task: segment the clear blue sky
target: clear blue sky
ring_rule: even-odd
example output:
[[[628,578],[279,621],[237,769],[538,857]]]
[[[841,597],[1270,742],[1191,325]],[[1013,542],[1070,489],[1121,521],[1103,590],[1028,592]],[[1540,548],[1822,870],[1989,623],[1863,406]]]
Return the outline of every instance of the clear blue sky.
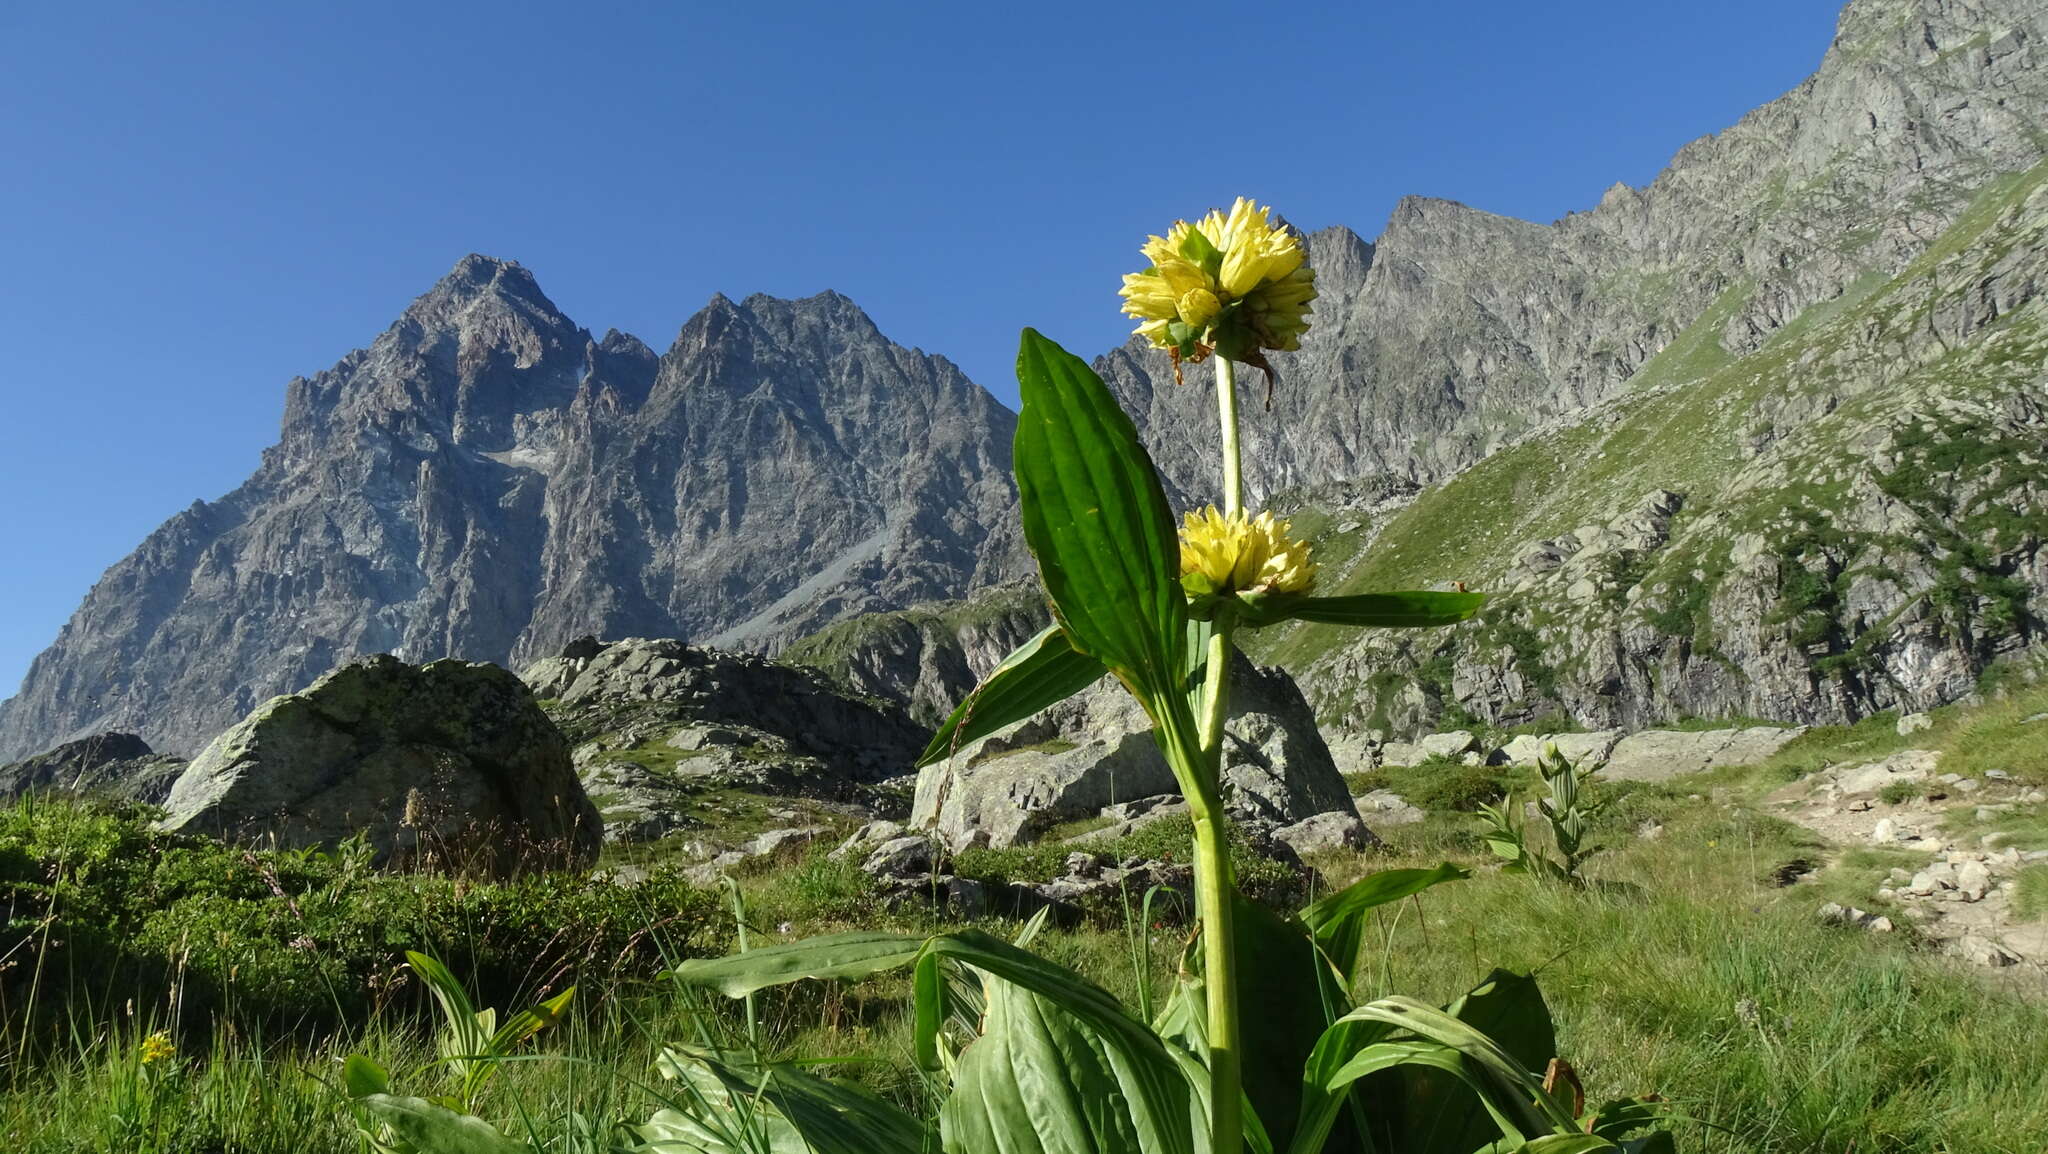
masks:
[[[1815,68],[1834,30],[1833,0],[1306,5],[309,3],[165,4],[0,0],[0,610],[0,696],[6,696],[99,575],[172,512],[238,485],[274,438],[286,379],[320,370],[372,338],[467,251],[519,259],[578,324],[631,331],[659,349],[711,294],[846,292],[897,342],[947,354],[1008,402],[1015,331],[1028,322],[1090,355],[1123,339],[1113,291],[1145,233],[1242,192],[1272,203],[1301,227],[1344,224],[1373,237],[1399,195],[1422,193],[1539,221],[1591,206],[1614,180],[1646,183],[1680,146],[1793,87]]]

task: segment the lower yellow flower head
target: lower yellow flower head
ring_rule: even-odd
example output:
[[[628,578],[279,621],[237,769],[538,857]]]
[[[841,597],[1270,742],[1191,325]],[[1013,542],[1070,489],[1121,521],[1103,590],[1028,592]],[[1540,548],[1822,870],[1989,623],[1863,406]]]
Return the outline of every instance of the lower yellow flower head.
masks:
[[[1313,270],[1306,266],[1301,239],[1285,226],[1272,223],[1271,210],[1239,197],[1228,213],[1213,211],[1197,222],[1177,221],[1164,237],[1152,235],[1141,248],[1151,267],[1123,278],[1123,312],[1141,320],[1135,331],[1157,346],[1173,350],[1176,360],[1200,361],[1216,350],[1231,359],[1263,365],[1262,349],[1296,350],[1315,294]]]
[[[1306,542],[1290,539],[1290,523],[1277,520],[1269,510],[1249,519],[1241,512],[1223,514],[1212,505],[1198,512],[1188,512],[1180,535],[1182,584],[1189,594],[1303,593],[1312,587],[1316,570]]]

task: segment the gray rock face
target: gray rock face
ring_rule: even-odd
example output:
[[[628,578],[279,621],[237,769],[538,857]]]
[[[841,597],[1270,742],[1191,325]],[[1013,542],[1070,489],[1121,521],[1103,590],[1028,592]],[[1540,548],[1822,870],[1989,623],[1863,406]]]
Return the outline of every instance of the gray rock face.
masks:
[[[1044,592],[1031,582],[1015,582],[987,589],[961,602],[916,606],[904,611],[860,615],[798,641],[778,656],[785,661],[817,668],[852,693],[901,703],[919,723],[936,728],[952,710],[1003,658],[1050,622]]]
[[[1698,731],[1648,730],[1629,735],[1616,743],[1601,768],[1601,774],[1609,778],[1654,781],[1722,766],[1743,766],[1763,761],[1806,730],[1802,728],[1754,727],[1748,728]]]
[[[536,694],[550,698],[553,714],[580,744],[575,757],[586,766],[600,765],[600,755],[652,745],[691,755],[678,763],[677,770],[695,776],[716,774],[783,791],[830,794],[907,772],[930,734],[894,704],[852,697],[815,672],[749,654],[698,647],[671,639],[585,640],[573,643],[563,655],[535,662],[524,674]]]
[[[382,856],[495,872],[587,862],[594,857],[601,833],[599,818],[573,772],[566,741],[515,676],[495,666],[446,660],[415,667],[388,655],[376,655],[336,668],[300,694],[274,698],[211,743],[177,780],[165,802],[164,827],[239,841],[273,841],[284,846],[329,845],[363,831]]]
[[[802,301],[716,298],[687,323],[664,356],[623,333],[594,336],[565,318],[519,265],[471,255],[369,347],[288,388],[282,434],[249,481],[219,501],[194,503],[105,575],[0,714],[0,759],[114,727],[139,733],[159,748],[189,753],[270,695],[296,690],[358,652],[525,663],[583,634],[687,637],[764,650],[854,612],[894,609],[1019,575],[1009,454],[1014,417],[946,361],[891,344],[853,303],[831,292]]]
[[[1000,848],[1032,841],[1054,824],[1096,815],[1117,804],[1177,792],[1178,786],[1154,742],[1143,711],[1122,687],[1107,680],[1042,714],[987,737],[920,773],[910,825],[935,830],[949,845],[987,844]],[[1298,689],[1283,671],[1258,669],[1240,658],[1236,663],[1225,745],[1225,804],[1238,817],[1267,825],[1291,824],[1320,812],[1353,812],[1350,797]]]
[[[105,733],[74,741],[14,764],[0,766],[0,800],[9,800],[29,793],[54,792],[76,796],[95,795],[155,804],[161,802],[187,763],[184,759],[157,754],[139,736],[122,733]]]

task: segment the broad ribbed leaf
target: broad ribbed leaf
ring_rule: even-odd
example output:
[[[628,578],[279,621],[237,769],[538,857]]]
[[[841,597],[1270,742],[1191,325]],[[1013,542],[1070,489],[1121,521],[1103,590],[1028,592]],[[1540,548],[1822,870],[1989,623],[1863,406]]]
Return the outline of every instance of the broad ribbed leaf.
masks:
[[[987,1007],[982,1034],[962,1053],[951,1094],[939,1112],[942,1145],[949,1154],[1195,1154],[1207,1145],[1198,1135],[1189,1074],[1148,1031],[1149,1044],[1131,1045],[1127,1030],[1101,1031],[1094,1022],[1070,1011],[1068,1001],[989,975],[985,985]]]
[[[1307,906],[1299,915],[1328,959],[1339,969],[1347,982],[1353,979],[1363,940],[1363,933],[1372,909],[1423,891],[1439,883],[1470,877],[1468,872],[1448,862],[1433,869],[1383,870],[1370,875]]]
[[[915,763],[919,768],[950,755],[956,749],[1072,696],[1098,681],[1107,671],[1101,661],[1075,649],[1065,632],[1056,624],[1036,635],[1004,659],[949,716]]]
[[[1444,1012],[1406,998],[1386,998],[1350,1012],[1327,1029],[1305,1065],[1302,1113],[1291,1150],[1299,1154],[1318,1152],[1354,1080],[1360,1080],[1376,1148],[1388,1154],[1467,1154],[1503,1136],[1531,1135],[1574,1126],[1568,1111],[1542,1093],[1536,1071],[1552,1057],[1548,1014],[1531,978],[1497,970],[1479,987]],[[1462,1056],[1455,1070],[1438,1060],[1373,1065],[1365,1056],[1399,1029],[1425,1042],[1450,1048]]]
[[[1073,644],[1119,674],[1151,709],[1182,707],[1178,699],[1188,610],[1180,584],[1178,535],[1160,480],[1127,415],[1089,366],[1031,328],[1022,333],[1018,362],[1021,404],[1014,454],[1024,532],[1057,613]]]
[[[1400,591],[1329,597],[1273,595],[1244,602],[1241,618],[1247,625],[1260,626],[1291,620],[1360,627],[1409,628],[1445,626],[1465,621],[1477,614],[1487,597],[1481,593],[1417,591]]]
[[[454,1111],[422,1099],[378,1093],[357,1099],[357,1103],[373,1117],[387,1126],[410,1148],[435,1154],[534,1154],[530,1146],[507,1138],[481,1119]]]
[[[665,1072],[681,1080],[685,1091],[677,1109],[659,1114],[640,1130],[651,1151],[664,1150],[663,1142],[696,1143],[683,1149],[720,1150],[720,1144],[747,1151],[765,1139],[772,1151],[787,1147],[802,1154],[917,1154],[925,1148],[926,1129],[915,1117],[866,1091],[821,1078],[786,1063],[759,1064],[736,1055],[695,1048],[671,1048],[662,1055]]]
[[[1284,1147],[1291,1141],[1301,1105],[1302,1070],[1324,1028],[1350,1009],[1336,972],[1316,947],[1308,929],[1301,922],[1234,894],[1233,920],[1239,999],[1246,1008],[1240,1023],[1242,1076],[1245,1094],[1276,1146]]]
[[[689,960],[678,964],[669,973],[680,982],[714,988],[729,997],[737,998],[763,988],[809,978],[858,978],[910,964],[926,946],[926,937],[858,931],[759,948],[718,958]]]

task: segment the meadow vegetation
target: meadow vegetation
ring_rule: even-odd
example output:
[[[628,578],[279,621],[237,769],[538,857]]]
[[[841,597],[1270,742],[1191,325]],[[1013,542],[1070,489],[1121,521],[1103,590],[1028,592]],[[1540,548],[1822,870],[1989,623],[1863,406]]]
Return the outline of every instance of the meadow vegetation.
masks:
[[[564,1018],[517,1051],[477,1095],[476,1112],[545,1149],[575,1149],[577,1125],[649,1116],[674,1090],[653,1073],[661,1046],[710,1040],[746,1045],[742,1007],[662,978],[664,964],[725,953],[735,942],[730,900],[659,870],[635,888],[557,874],[494,882],[374,873],[342,854],[248,852],[150,831],[141,811],[32,799],[0,812],[0,981],[6,1044],[0,1059],[0,1132],[17,1152],[274,1150],[310,1154],[360,1150],[343,1085],[343,1058],[365,1054],[419,1093],[452,1092],[454,1077],[434,1062],[438,1014],[403,958],[414,947],[444,958],[478,1001],[508,1012],[577,986]],[[1388,907],[1370,924],[1361,977],[1367,989],[1449,1001],[1498,966],[1536,972],[1558,1023],[1559,1044],[1593,1099],[1655,1091],[1668,1098],[1683,1151],[2035,1151],[2048,1127],[2048,1089],[2037,1064],[2048,1013],[2037,974],[1969,969],[1931,952],[1908,931],[1880,936],[1820,923],[1818,902],[1863,893],[1912,854],[1872,847],[1843,852],[1769,813],[1764,796],[1813,769],[1917,745],[1943,749],[1950,763],[2041,777],[2048,768],[2048,724],[2028,721],[2045,695],[2029,692],[1979,707],[1938,711],[1935,728],[1902,739],[1890,717],[1813,731],[1767,762],[1664,783],[1597,783],[1585,887],[1490,871],[1481,826],[1456,795],[1419,788],[1453,766],[1388,768],[1352,785],[1400,790],[1428,811],[1419,824],[1382,828],[1383,850],[1317,859],[1324,892],[1374,871],[1457,862],[1475,873]],[[802,1057],[919,1114],[933,1109],[932,1089],[913,1063],[905,974],[777,987],[756,995],[757,1039],[770,1058]],[[754,945],[854,929],[933,933],[963,928],[916,902],[887,907],[855,864],[830,860],[823,843],[737,879]],[[1127,1006],[1160,1003],[1184,959],[1186,924],[1155,909],[1149,922],[1132,906],[1038,934],[1034,950],[1095,980]],[[991,880],[1047,877],[1070,846],[961,854],[958,872]],[[2048,865],[2021,875],[2017,915],[2048,917]],[[1163,823],[1123,849],[1161,855],[1187,851],[1190,831]],[[1524,797],[1538,784],[1534,770],[1492,771]],[[995,918],[977,927],[1007,937],[1020,923]],[[148,1056],[154,1034],[175,1045],[171,1056]]]

